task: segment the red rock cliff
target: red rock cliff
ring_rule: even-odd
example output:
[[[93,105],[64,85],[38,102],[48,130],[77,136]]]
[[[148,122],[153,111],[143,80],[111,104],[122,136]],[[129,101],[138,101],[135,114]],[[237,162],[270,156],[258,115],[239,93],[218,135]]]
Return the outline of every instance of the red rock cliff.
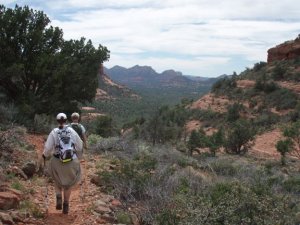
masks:
[[[274,61],[283,60],[293,59],[300,56],[300,37],[299,37],[292,41],[288,41],[284,43],[272,48],[268,50],[268,60],[267,58],[268,63],[270,63]]]

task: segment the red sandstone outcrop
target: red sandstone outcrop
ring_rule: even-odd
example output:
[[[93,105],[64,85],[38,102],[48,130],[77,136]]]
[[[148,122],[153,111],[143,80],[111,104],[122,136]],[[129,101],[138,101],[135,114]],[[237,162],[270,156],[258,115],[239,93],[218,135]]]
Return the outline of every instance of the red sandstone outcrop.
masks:
[[[269,63],[280,60],[284,60],[293,59],[300,56],[300,39],[299,37],[294,40],[285,42],[285,43],[278,45],[268,50],[268,60],[267,58],[268,63]]]
[[[19,206],[20,198],[16,193],[15,195],[15,189],[14,192],[0,192],[0,209],[3,210],[13,209],[18,207]]]

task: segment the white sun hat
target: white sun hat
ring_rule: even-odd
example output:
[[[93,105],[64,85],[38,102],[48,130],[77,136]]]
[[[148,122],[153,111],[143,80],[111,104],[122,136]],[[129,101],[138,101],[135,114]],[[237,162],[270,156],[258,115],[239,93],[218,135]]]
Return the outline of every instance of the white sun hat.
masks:
[[[67,118],[66,114],[64,113],[59,113],[56,117],[57,120],[66,120]]]

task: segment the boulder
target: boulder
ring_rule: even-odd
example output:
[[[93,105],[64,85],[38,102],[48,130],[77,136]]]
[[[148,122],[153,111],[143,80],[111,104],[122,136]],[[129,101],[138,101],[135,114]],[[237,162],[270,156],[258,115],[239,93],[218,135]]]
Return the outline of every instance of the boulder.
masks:
[[[1,223],[1,222],[6,225],[11,225],[15,224],[11,216],[8,214],[1,212],[0,213],[0,225]]]
[[[114,207],[121,207],[122,205],[122,204],[119,200],[115,199],[114,198],[111,202],[111,205]]]
[[[14,222],[22,222],[23,221],[23,217],[20,213],[15,211],[16,212],[11,212],[10,215],[12,218]]]
[[[100,205],[96,207],[94,211],[101,214],[108,213],[112,212],[111,211],[111,209],[110,208],[105,206]]]
[[[100,199],[101,197],[101,200],[107,203],[109,203],[115,198],[111,195],[101,194]]]
[[[92,183],[98,186],[101,186],[101,181],[100,176],[96,175],[94,175],[93,177],[92,175],[91,182]]]
[[[278,45],[268,50],[268,60],[267,58],[268,63],[275,62],[273,61],[285,60],[294,59],[300,56],[300,38],[296,38],[295,40],[285,42],[285,43]]]
[[[0,210],[7,210],[17,208],[19,206],[20,198],[15,194],[11,192],[0,192]]]
[[[94,204],[96,207],[99,206],[106,206],[106,203],[104,201],[100,200],[96,200],[94,203]]]
[[[16,166],[14,166],[6,171],[9,173],[11,173],[15,174],[15,175],[20,177],[26,180],[28,179],[28,176],[22,171],[24,170],[22,170],[18,167]]]
[[[26,174],[28,178],[30,178],[36,173],[36,169],[37,169],[36,163],[32,162],[28,162],[24,164],[22,168],[22,171]]]

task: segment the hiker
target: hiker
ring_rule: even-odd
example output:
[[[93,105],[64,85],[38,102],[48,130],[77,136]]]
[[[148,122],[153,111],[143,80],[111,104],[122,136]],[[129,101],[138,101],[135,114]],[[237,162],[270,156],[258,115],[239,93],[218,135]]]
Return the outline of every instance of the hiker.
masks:
[[[56,196],[56,210],[61,210],[62,208],[64,214],[68,214],[69,208],[69,201],[72,187],[81,180],[81,172],[80,163],[77,156],[82,150],[82,141],[78,134],[70,127],[66,126],[67,116],[63,113],[59,113],[56,118],[59,125],[58,128],[54,128],[49,135],[45,144],[43,155],[44,160],[50,158],[50,162],[48,171],[49,175],[53,178],[55,188]],[[62,191],[63,193],[63,205],[62,202]]]
[[[87,149],[86,136],[86,130],[83,125],[79,123],[80,121],[80,117],[79,113],[75,112],[71,115],[71,119],[72,121],[71,126],[78,134],[83,142],[83,146],[85,150]]]

